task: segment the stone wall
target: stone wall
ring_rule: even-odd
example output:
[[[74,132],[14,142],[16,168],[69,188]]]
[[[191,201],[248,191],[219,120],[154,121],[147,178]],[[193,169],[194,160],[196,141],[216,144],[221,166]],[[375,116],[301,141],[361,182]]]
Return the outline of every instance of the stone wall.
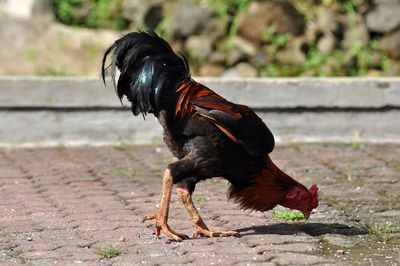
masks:
[[[1,50],[0,75],[98,75],[101,55],[105,49],[124,32],[146,28],[154,29],[168,39],[174,48],[189,57],[194,75],[207,76],[242,77],[271,76],[344,76],[348,75],[395,76],[400,75],[400,16],[400,0],[321,1],[274,1],[270,0],[258,1],[243,1],[179,0],[169,1],[153,0],[149,1],[121,0],[116,2],[121,3],[120,17],[127,23],[122,33],[104,29],[92,29],[67,26],[54,21],[54,8],[49,0],[31,0],[27,1],[3,0],[0,3],[0,38]],[[88,4],[77,6],[76,16],[87,17],[91,10]]]

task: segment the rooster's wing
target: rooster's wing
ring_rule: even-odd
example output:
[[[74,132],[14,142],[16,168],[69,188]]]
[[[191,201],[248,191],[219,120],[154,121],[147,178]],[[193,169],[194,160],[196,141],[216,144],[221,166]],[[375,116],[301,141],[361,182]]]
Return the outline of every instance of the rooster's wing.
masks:
[[[212,98],[206,97],[194,99],[190,102],[194,105],[196,113],[209,120],[231,139],[246,150],[250,154],[256,157],[263,157],[268,154],[273,150],[275,144],[273,135],[266,125],[264,123],[249,107],[232,103],[222,98]]]

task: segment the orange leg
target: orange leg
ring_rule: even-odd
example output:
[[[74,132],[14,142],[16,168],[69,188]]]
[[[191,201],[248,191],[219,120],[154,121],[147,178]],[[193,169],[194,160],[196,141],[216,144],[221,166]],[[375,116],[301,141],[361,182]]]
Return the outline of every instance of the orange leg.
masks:
[[[161,231],[166,235],[176,241],[181,241],[189,237],[184,234],[173,231],[167,224],[168,218],[170,201],[173,184],[172,176],[170,175],[170,171],[171,170],[167,169],[164,174],[163,182],[162,195],[161,201],[159,207],[158,213],[154,215],[150,215],[143,218],[146,220],[156,219],[156,227],[155,231],[157,236],[159,236]]]
[[[178,194],[190,215],[195,225],[196,230],[197,230],[195,234],[193,234],[193,237],[196,238],[200,236],[207,237],[215,237],[234,236],[239,234],[235,231],[228,231],[224,232],[220,231],[210,231],[199,214],[192,200],[191,195],[187,188],[185,187],[178,187],[177,190]]]

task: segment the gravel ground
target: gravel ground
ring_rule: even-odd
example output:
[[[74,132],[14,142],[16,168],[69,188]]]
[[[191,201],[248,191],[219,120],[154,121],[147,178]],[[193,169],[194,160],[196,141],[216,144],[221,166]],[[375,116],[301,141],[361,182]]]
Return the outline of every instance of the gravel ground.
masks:
[[[250,212],[239,210],[233,203],[226,200],[227,182],[219,177],[199,183],[194,194],[196,204],[209,228],[220,230],[236,230],[241,233],[239,237],[189,239],[179,243],[170,241],[163,235],[156,237],[154,233],[154,221],[141,222],[144,216],[155,212],[160,197],[162,173],[166,165],[174,160],[165,146],[127,146],[93,147],[89,146],[73,147],[0,149],[0,263],[8,265],[24,263],[41,265],[54,264],[114,264],[118,265],[147,264],[183,264],[188,263],[204,265],[219,264],[325,264],[346,265],[351,264],[400,265],[400,144],[394,144],[345,144],[334,144],[330,143],[308,144],[279,144],[271,156],[280,167],[308,186],[317,183],[320,189],[320,205],[312,214],[309,220],[293,221],[275,217],[273,212]],[[176,230],[191,235],[194,231],[192,221],[175,193],[173,193],[169,224]]]

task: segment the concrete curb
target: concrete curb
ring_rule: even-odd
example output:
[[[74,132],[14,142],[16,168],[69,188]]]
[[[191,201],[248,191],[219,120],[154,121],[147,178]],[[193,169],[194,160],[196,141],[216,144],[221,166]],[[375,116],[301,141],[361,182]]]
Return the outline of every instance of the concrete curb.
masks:
[[[378,108],[388,106],[400,106],[400,78],[245,78],[196,78],[196,80],[208,86],[229,100],[250,106],[254,108],[295,108],[300,107],[313,108],[317,107],[332,108]],[[120,107],[120,103],[114,95],[112,85],[108,78],[106,88],[98,77],[0,77],[0,107],[79,107],[83,108],[92,107]]]
[[[248,105],[256,110],[273,132],[278,141],[340,141],[379,142],[400,142],[400,78],[285,78],[271,79],[267,78],[253,79],[231,78],[227,79],[215,78],[195,78],[231,101]],[[133,117],[129,111],[122,109],[109,81],[106,88],[99,78],[93,77],[78,78],[74,77],[1,77],[0,82],[0,146],[7,146],[77,144],[91,144],[125,142],[141,144],[148,144],[162,141],[160,126],[150,117],[145,121],[140,117]]]

